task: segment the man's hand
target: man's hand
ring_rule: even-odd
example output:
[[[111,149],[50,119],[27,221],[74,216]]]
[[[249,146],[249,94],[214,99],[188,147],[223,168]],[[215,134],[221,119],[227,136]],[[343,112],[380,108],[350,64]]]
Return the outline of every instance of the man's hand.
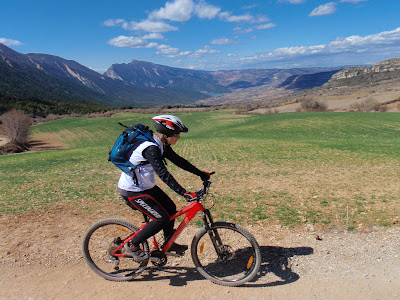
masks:
[[[197,199],[197,193],[190,193],[186,192],[184,195],[184,199],[185,198],[187,202],[189,202],[193,201]]]
[[[200,175],[202,181],[206,181],[210,179],[211,174],[207,172],[204,172],[203,170],[202,175]]]

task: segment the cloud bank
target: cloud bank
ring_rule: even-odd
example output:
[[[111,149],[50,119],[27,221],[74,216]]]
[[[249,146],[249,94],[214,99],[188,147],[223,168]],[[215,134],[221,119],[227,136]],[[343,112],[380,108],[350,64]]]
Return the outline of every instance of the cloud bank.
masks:
[[[1,43],[7,46],[20,46],[24,44],[19,41],[11,39],[4,38],[0,38],[0,43]]]
[[[364,57],[368,56],[372,58],[386,53],[391,56],[396,55],[400,55],[400,27],[394,30],[381,32],[381,33],[370,35],[364,37],[355,35],[344,38],[338,38],[325,45],[302,46],[286,47],[276,49],[271,52],[266,52],[251,56],[240,58],[236,63],[245,64],[253,64],[263,62],[292,63],[298,60],[307,60],[317,65],[322,65],[322,62],[332,61],[337,57],[341,57],[346,56],[351,57],[351,55],[359,56],[361,53]]]
[[[219,51],[212,51],[210,46],[206,45],[201,49],[194,51],[181,51],[177,48],[163,44],[161,45],[155,42],[150,42],[151,39],[161,39],[165,38],[161,34],[173,31],[177,31],[180,29],[176,25],[177,22],[183,23],[195,17],[208,20],[215,19],[225,22],[232,23],[239,23],[243,25],[249,24],[251,26],[247,28],[238,27],[233,30],[237,34],[247,33],[257,30],[265,30],[277,26],[270,22],[266,16],[262,15],[255,16],[248,13],[236,15],[228,11],[224,11],[219,7],[210,4],[203,0],[175,0],[166,2],[164,6],[148,13],[147,19],[138,22],[134,21],[127,21],[124,19],[111,19],[104,21],[104,25],[110,27],[118,26],[128,31],[132,32],[132,36],[123,35],[113,38],[108,41],[109,45],[117,47],[144,48],[158,48],[156,54],[171,57],[187,56],[196,57],[202,55],[219,53]],[[238,44],[239,42],[230,38],[223,37],[210,40],[210,44],[217,45]],[[166,22],[176,22],[172,24]],[[155,36],[155,34],[160,34],[159,36]]]

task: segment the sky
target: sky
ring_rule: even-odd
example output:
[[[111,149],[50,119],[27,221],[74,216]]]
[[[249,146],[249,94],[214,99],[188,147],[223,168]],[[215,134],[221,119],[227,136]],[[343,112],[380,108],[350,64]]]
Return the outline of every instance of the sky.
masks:
[[[336,0],[332,1],[312,0],[173,0],[167,1],[145,0],[15,0],[2,2],[0,9],[0,42],[21,53],[45,53],[73,60],[100,73],[104,72],[113,64],[128,63],[135,59],[173,67],[212,71],[263,68],[282,68],[331,67],[351,65],[368,65],[393,57],[400,57],[400,0]]]

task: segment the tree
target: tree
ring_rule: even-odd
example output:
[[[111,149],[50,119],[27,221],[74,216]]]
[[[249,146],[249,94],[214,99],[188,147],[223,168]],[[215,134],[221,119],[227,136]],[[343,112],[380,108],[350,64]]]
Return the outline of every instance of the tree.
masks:
[[[33,122],[32,118],[26,115],[25,115],[23,111],[13,109],[6,113],[1,116],[2,126],[6,136],[10,139],[10,143],[17,145],[19,148],[23,149],[28,146],[28,131]]]

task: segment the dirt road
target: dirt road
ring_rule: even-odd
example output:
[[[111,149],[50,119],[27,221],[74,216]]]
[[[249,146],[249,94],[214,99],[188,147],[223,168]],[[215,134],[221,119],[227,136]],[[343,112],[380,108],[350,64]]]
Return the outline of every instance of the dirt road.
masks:
[[[218,286],[202,278],[194,268],[188,252],[183,258],[170,259],[166,267],[159,269],[152,267],[143,273],[138,279],[131,282],[117,283],[104,280],[91,271],[83,260],[81,252],[81,239],[87,227],[103,216],[89,216],[66,214],[64,209],[49,213],[15,216],[4,216],[0,218],[0,299],[183,299],[400,299],[400,228],[374,229],[370,232],[320,232],[310,225],[298,230],[292,230],[272,225],[268,226],[262,225],[245,226],[258,240],[262,250],[263,260],[260,273],[255,280],[246,286],[233,288]],[[189,242],[197,228],[192,227],[182,234],[178,242]]]

